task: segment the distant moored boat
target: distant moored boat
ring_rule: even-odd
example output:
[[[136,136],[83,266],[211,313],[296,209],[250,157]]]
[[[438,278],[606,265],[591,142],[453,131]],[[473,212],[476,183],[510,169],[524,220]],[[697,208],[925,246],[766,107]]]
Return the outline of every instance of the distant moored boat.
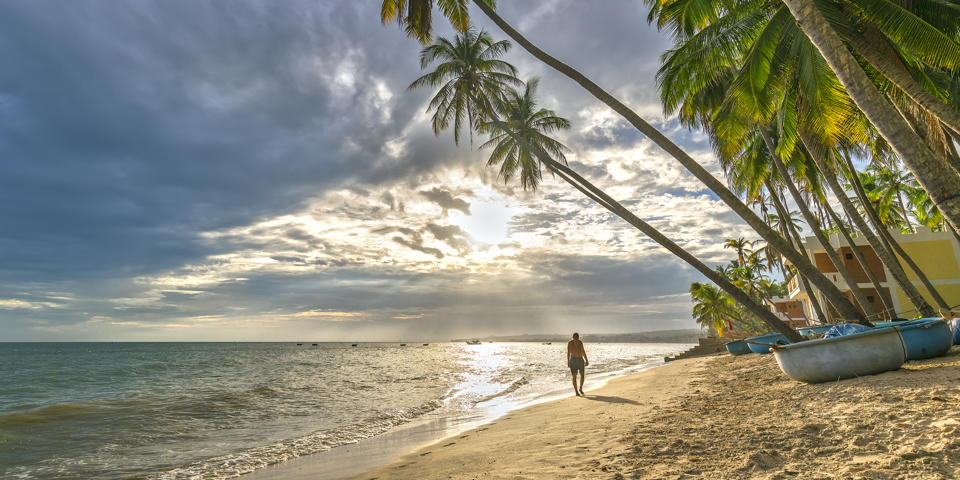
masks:
[[[474,339],[472,340],[468,340],[465,342],[469,345],[480,345],[481,343],[478,339]]]

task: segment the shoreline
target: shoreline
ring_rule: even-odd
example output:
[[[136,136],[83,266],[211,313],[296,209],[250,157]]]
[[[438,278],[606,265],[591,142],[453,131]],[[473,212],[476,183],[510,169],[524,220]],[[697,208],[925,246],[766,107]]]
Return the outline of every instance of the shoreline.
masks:
[[[513,409],[499,413],[491,418],[473,419],[438,419],[422,424],[403,426],[373,438],[269,466],[244,475],[244,479],[261,480],[279,480],[303,478],[322,478],[331,480],[369,478],[411,478],[425,476],[416,468],[406,469],[424,460],[434,463],[439,459],[457,457],[457,441],[472,450],[489,451],[493,446],[488,443],[501,444],[518,438],[517,429],[527,430],[547,418],[563,418],[565,412],[591,405],[586,411],[577,411],[581,416],[592,417],[594,409],[608,410],[611,406],[642,406],[647,409],[659,408],[676,395],[676,386],[687,383],[691,376],[671,374],[700,359],[692,359],[679,362],[665,363],[660,362],[631,367],[622,371],[599,374],[585,385],[586,397],[577,397],[563,391],[551,393]],[[394,477],[391,472],[381,472],[392,468],[408,472],[413,475]],[[481,438],[489,439],[481,446],[466,446],[467,442]],[[546,442],[558,445],[564,443],[561,435]],[[649,390],[645,396],[641,390]],[[562,471],[569,467],[563,465]]]
[[[507,478],[515,480],[569,478],[728,480],[750,478],[775,479],[911,479],[934,480],[960,478],[960,347],[954,347],[946,356],[905,363],[899,370],[860,378],[812,385],[795,382],[781,372],[773,355],[717,356],[690,358],[614,379],[580,397],[572,396],[515,410],[502,417],[449,438],[412,445],[404,454],[350,476],[351,480],[394,480]],[[274,479],[329,478],[329,468],[308,458],[262,470]]]

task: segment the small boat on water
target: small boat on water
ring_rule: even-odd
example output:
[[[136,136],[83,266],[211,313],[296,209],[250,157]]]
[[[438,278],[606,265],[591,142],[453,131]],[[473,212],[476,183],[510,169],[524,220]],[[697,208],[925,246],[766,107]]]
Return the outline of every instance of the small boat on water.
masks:
[[[351,344],[352,347],[356,347],[358,344],[356,343]]]
[[[546,345],[552,345],[552,342],[544,342],[541,344]]]
[[[300,346],[304,345],[302,344],[304,343],[298,343],[295,345]]]
[[[428,343],[425,343],[421,345],[425,346],[427,346],[430,344]]]
[[[473,340],[468,340],[467,339],[466,344],[471,345],[479,345],[482,343],[477,339],[471,339]]]
[[[312,343],[312,346],[318,346],[318,343]]]

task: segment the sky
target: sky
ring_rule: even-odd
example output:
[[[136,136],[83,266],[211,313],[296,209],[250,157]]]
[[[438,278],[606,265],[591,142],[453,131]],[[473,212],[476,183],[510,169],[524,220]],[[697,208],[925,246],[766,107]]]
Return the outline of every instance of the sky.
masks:
[[[427,107],[433,91],[406,89],[420,74],[418,43],[379,21],[380,1],[355,0],[283,1],[24,1],[0,2],[0,269],[0,341],[435,341],[500,334],[589,332],[619,333],[694,327],[688,288],[703,277],[640,233],[548,174],[537,191],[527,191],[486,165],[485,137],[464,137],[456,146],[450,131],[434,136]],[[752,237],[750,229],[678,164],[586,91],[515,46],[504,58],[519,69],[521,78],[540,77],[539,104],[570,120],[571,128],[555,136],[569,148],[569,165],[708,264],[727,263],[736,254],[722,245],[725,238]],[[664,132],[719,177],[720,173],[705,136],[682,128],[662,111],[654,84],[660,54],[671,45],[668,37],[647,24],[642,0],[512,2],[501,0],[497,12],[530,40],[594,80]],[[499,40],[507,37],[474,8],[473,20]],[[437,35],[452,36],[450,26],[437,14]]]

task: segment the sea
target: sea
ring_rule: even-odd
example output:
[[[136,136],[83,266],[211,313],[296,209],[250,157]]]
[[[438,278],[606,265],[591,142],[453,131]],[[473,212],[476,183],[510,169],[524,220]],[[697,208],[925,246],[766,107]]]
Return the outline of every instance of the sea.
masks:
[[[444,425],[466,425],[489,421],[516,408],[573,394],[564,343],[484,343],[476,346],[463,343],[358,343],[355,347],[350,343],[41,343],[0,343],[0,478],[39,479],[82,478],[115,479],[228,479],[294,458],[351,445],[407,425],[444,419]],[[605,380],[662,364],[664,357],[690,348],[688,344],[588,344],[587,390]]]

